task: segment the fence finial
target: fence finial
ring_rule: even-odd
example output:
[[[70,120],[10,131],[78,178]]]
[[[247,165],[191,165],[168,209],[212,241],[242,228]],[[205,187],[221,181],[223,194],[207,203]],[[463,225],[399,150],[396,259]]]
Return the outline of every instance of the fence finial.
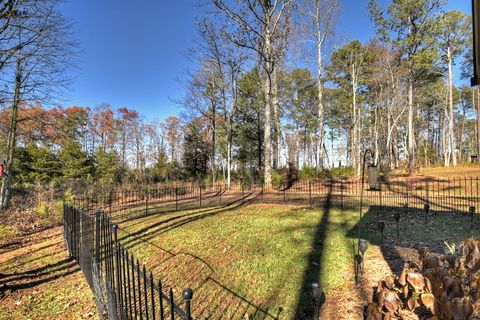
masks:
[[[186,288],[183,290],[183,294],[182,294],[184,299],[187,300],[191,300],[193,296],[193,290],[190,288]]]

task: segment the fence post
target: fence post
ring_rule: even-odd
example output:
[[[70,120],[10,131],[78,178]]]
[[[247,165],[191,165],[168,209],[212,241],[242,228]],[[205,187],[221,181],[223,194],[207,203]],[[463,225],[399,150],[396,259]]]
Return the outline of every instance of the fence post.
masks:
[[[222,197],[223,189],[225,186],[225,191],[226,189],[225,185],[220,185],[220,193],[219,195],[220,205],[222,205]]]
[[[96,223],[95,228],[95,262],[98,264],[100,261],[100,213],[100,209],[97,209],[96,211],[95,222]]]
[[[262,181],[261,190],[261,194],[262,204],[264,201],[264,184]]]
[[[113,226],[114,234],[114,243],[113,248],[115,256],[114,255],[114,260],[115,266],[112,271],[116,274],[116,290],[117,288],[116,297],[116,305],[118,309],[118,313],[121,314],[122,307],[122,290],[121,286],[120,269],[120,254],[120,250],[118,239],[118,227],[115,223]]]
[[[344,180],[342,178],[340,181],[341,197],[341,207],[343,211],[344,208],[344,188],[345,188],[344,184]]]
[[[200,184],[199,187],[199,207],[202,208],[202,188]]]
[[[311,184],[311,180],[308,181],[309,193],[309,202],[311,208],[312,206],[312,195]]]
[[[186,319],[184,320],[191,320],[191,300],[193,296],[193,292],[192,289],[188,288],[185,288],[183,292],[183,297],[185,301],[185,309]]]
[[[378,183],[379,191],[379,197],[380,207],[383,207],[382,191],[382,180],[384,179],[380,179],[378,180],[379,184]]]
[[[73,251],[72,249],[73,254],[72,255],[75,260],[77,260],[77,236],[77,220],[76,209],[75,209],[73,210],[72,211],[72,228],[71,232],[72,236],[72,245]]]
[[[178,211],[178,186],[176,186],[175,189],[175,211]]]
[[[148,215],[148,204],[149,192],[148,185],[146,189],[145,204],[145,215]]]

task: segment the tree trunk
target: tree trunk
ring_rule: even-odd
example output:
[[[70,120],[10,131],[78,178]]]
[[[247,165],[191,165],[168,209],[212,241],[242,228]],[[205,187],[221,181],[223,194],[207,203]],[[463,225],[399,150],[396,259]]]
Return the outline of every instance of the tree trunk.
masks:
[[[414,129],[413,125],[414,119],[414,114],[413,93],[414,71],[414,64],[413,57],[409,52],[408,57],[408,116],[407,121],[408,147],[407,145],[408,153],[408,173],[411,177],[414,173],[415,157],[414,134]],[[411,37],[413,30],[413,25],[411,15],[408,18],[408,36]]]
[[[272,157],[271,150],[271,113],[272,79],[271,77],[273,72],[274,66],[271,59],[272,58],[271,37],[269,28],[270,24],[270,19],[268,13],[265,16],[264,37],[265,35],[264,52],[265,57],[264,66],[264,84],[263,86],[265,99],[264,114],[264,154],[263,158],[264,166],[264,186],[267,188],[271,187]]]
[[[277,77],[277,72],[275,67],[271,74],[271,102],[273,106],[274,116],[274,125],[273,158],[273,168],[278,169],[280,165],[280,156],[281,138],[279,108],[278,98]]]
[[[318,138],[317,159],[317,169],[318,171],[322,170],[324,166],[323,153],[324,133],[324,116],[323,93],[323,78],[322,80],[323,72],[322,47],[323,44],[321,40],[321,28],[319,18],[317,14],[316,19],[317,45],[317,72],[318,78],[317,82],[318,94],[318,108],[317,113]]]
[[[342,129],[340,125],[338,128],[338,141],[337,150],[339,163],[339,167],[342,167],[341,163],[342,155],[343,157],[342,142],[341,144],[342,138]]]
[[[16,145],[17,117],[18,113],[18,109],[20,102],[22,79],[22,65],[21,60],[17,61],[15,81],[15,85],[14,96],[10,117],[10,124],[9,128],[7,145],[6,156],[6,174],[3,179],[2,184],[0,196],[0,204],[2,211],[8,207],[11,195],[11,184],[13,177],[13,169],[14,153]]]
[[[442,146],[444,157],[444,166],[447,167],[449,166],[450,157],[449,152],[448,142],[447,135],[447,111],[445,108],[444,113],[444,115],[442,121]]]
[[[377,166],[379,158],[379,153],[378,134],[378,107],[376,106],[374,110],[374,162]]]
[[[452,68],[452,61],[451,56],[450,47],[447,48],[448,70],[448,75],[449,97],[449,124],[448,128],[449,132],[449,143],[450,153],[452,161],[453,166],[457,166],[456,148],[455,144],[454,123],[454,118],[453,91]]]
[[[126,125],[125,121],[124,121],[122,133],[122,170],[125,170],[126,164]]]
[[[352,122],[353,127],[351,143],[352,163],[357,176],[361,175],[360,174],[360,166],[358,154],[359,153],[358,138],[358,121],[357,114],[356,93],[357,87],[356,78],[356,68],[355,63],[352,63],[352,113],[353,117]]]
[[[414,133],[413,120],[414,116],[413,103],[413,68],[412,63],[410,63],[408,79],[408,112],[407,127],[408,133],[407,131],[408,137],[408,173],[411,177],[414,173],[415,158],[414,141]]]
[[[212,102],[212,151],[211,149],[212,155],[211,165],[212,175],[212,180],[213,184],[215,184],[216,178],[216,104]]]
[[[458,134],[458,161],[460,164],[463,160],[463,137],[466,119],[466,114],[465,107],[463,110],[461,123]]]

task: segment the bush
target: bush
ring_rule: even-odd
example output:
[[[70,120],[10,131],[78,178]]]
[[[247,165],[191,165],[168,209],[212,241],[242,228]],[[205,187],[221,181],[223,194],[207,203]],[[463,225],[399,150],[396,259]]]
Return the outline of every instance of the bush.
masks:
[[[47,202],[45,201],[41,201],[37,207],[37,209],[36,210],[40,217],[44,219],[48,219],[50,215],[50,208]]]
[[[299,169],[298,175],[300,180],[307,180],[316,179],[317,177],[317,169],[314,167],[307,167],[309,166],[305,167],[300,170]]]
[[[15,236],[16,234],[16,232],[10,227],[6,225],[2,224],[0,224],[0,240]]]
[[[333,176],[336,177],[351,177],[355,175],[355,170],[353,166],[347,166],[343,167],[337,168],[332,168],[330,171]]]
[[[67,188],[65,192],[64,193],[63,201],[68,204],[73,204],[74,200],[75,197],[71,188]]]
[[[271,178],[273,186],[274,185],[279,185],[283,183],[284,181],[284,176],[281,172],[274,170],[272,170]]]
[[[355,170],[353,166],[345,166],[347,167],[343,167],[328,169],[326,169],[319,173],[319,178],[327,179],[336,178],[347,177],[351,177],[355,175]]]

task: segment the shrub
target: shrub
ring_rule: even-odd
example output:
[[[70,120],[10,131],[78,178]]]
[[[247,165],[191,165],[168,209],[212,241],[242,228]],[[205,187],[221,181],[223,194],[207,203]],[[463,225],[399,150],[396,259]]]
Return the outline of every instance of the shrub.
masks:
[[[6,225],[2,224],[0,224],[0,239],[3,239],[8,238],[16,235],[15,231],[12,228]]]
[[[298,175],[300,180],[309,180],[317,178],[317,170],[315,167],[311,167],[307,166],[298,171]]]
[[[283,183],[284,181],[284,177],[282,173],[278,171],[274,170],[272,170],[271,178],[273,186],[274,185],[279,185]]]
[[[65,192],[64,193],[64,198],[63,198],[65,202],[69,204],[73,204],[74,200],[75,197],[71,188],[67,188]]]
[[[319,178],[327,179],[345,177],[351,177],[355,175],[355,170],[353,166],[347,166],[343,167],[329,169],[326,169],[319,173]]]
[[[47,202],[45,201],[40,201],[40,203],[38,205],[36,210],[40,217],[44,219],[48,219],[50,215],[50,208]]]

